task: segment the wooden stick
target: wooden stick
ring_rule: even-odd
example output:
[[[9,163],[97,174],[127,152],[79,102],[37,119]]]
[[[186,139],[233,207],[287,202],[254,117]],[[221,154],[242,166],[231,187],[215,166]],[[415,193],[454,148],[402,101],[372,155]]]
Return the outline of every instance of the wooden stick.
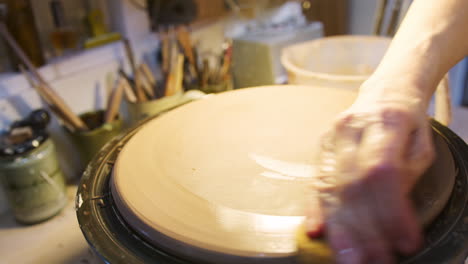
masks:
[[[192,76],[195,77],[197,76],[196,71],[196,64],[195,57],[193,51],[192,40],[191,42],[190,34],[185,26],[182,26],[177,29],[177,37],[182,47],[183,51],[189,62],[189,71]]]
[[[131,46],[130,41],[126,38],[124,38],[123,41],[125,50],[132,72],[133,76],[136,72],[136,65],[133,52]]]
[[[178,54],[176,65],[174,65],[175,70],[174,79],[174,93],[178,93],[183,91],[183,75],[184,57],[182,54]]]
[[[142,63],[140,66],[141,69],[140,69],[143,75],[148,82],[149,84],[149,89],[151,90],[152,98],[156,98],[160,96],[159,91],[156,79],[149,67],[146,63]]]
[[[110,123],[114,121],[117,118],[119,110],[119,107],[121,103],[125,87],[124,83],[125,79],[121,77],[117,84],[117,85],[113,90],[110,100],[108,102],[107,109],[105,115],[105,123]]]
[[[168,33],[160,29],[159,34],[161,38],[161,42],[162,62],[162,70],[163,74],[168,74],[168,73],[170,70],[170,46]]]
[[[177,63],[179,53],[177,45],[172,40],[170,43],[170,67],[169,71],[167,75],[165,93],[166,96],[169,96],[175,94],[176,88],[176,79],[175,81],[176,75],[175,77],[177,67],[175,67]]]
[[[397,31],[398,25],[398,19],[400,12],[402,4],[402,0],[395,0],[394,6],[393,7],[391,16],[390,20],[389,25],[387,28],[387,32],[386,35],[389,36],[394,36],[395,32]]]
[[[135,61],[134,56],[130,42],[127,38],[124,38],[123,41],[127,57],[129,61],[132,71],[134,81],[135,85],[135,89],[138,100],[139,101],[143,102],[147,101],[147,99],[145,95],[142,87],[141,78],[139,74],[138,73]]]
[[[42,77],[18,44],[11,35],[6,26],[3,22],[0,22],[0,33],[5,39],[15,53],[22,61],[28,68],[34,77],[39,81],[41,89],[47,93],[52,104],[56,107],[56,111],[61,112],[60,116],[64,117],[65,116],[68,121],[69,119],[71,124],[75,130],[84,131],[89,129],[84,122],[73,112],[63,100],[49,85]]]
[[[22,74],[26,79],[28,83],[31,87],[35,89],[37,86],[36,82],[35,84],[35,79],[34,81],[29,73],[28,73],[23,64],[19,64],[18,66]]]
[[[153,86],[146,76],[146,75],[144,72],[144,71],[141,66],[140,66],[138,70],[140,75],[146,78],[142,78],[142,86],[147,95],[151,98],[154,98],[155,96],[154,90],[152,88]]]
[[[376,35],[380,35],[382,30],[383,20],[385,13],[386,8],[388,3],[388,0],[380,0],[379,3],[378,9],[377,9],[375,21],[374,26],[374,34]]]
[[[156,80],[148,65],[145,63],[141,63],[140,68],[140,70],[152,86],[155,86],[156,84]]]
[[[137,102],[137,98],[128,81],[126,78],[122,78],[123,82],[124,89],[125,95],[127,100],[132,103],[136,103]]]
[[[144,102],[148,101],[148,99],[145,93],[143,86],[143,82],[141,78],[141,73],[137,70],[134,74],[134,81],[136,93],[137,98],[139,102]]]

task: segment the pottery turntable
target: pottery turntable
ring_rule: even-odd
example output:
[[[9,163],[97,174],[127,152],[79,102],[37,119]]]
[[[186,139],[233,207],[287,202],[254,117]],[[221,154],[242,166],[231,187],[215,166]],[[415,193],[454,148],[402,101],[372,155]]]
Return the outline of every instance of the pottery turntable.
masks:
[[[288,86],[274,86],[238,90],[215,95],[187,104],[148,120],[125,135],[109,143],[94,159],[84,174],[76,198],[77,214],[81,229],[92,248],[106,263],[197,263],[238,264],[264,263],[275,264],[296,263],[295,231],[302,222],[307,184],[314,176],[314,154],[319,136],[335,116],[349,106],[355,98],[355,92],[331,88]],[[468,173],[467,168],[468,148],[462,139],[436,121],[431,121],[437,153],[437,159],[413,191],[412,196],[422,222],[425,226],[425,244],[423,249],[413,256],[401,257],[400,263],[463,263],[468,254]]]

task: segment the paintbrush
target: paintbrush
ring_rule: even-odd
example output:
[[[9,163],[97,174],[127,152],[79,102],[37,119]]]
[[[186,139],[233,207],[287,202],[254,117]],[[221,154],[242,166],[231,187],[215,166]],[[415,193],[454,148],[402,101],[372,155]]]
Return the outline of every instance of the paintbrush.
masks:
[[[41,99],[45,105],[47,105],[62,121],[64,126],[68,128],[70,131],[74,131],[74,127],[70,125],[70,121],[67,116],[64,116],[62,112],[58,111],[56,107],[51,103],[51,99],[49,98],[47,93],[43,91],[43,88],[39,85],[41,84],[36,83],[32,76],[28,73],[24,66],[25,65],[19,64],[19,68],[23,75],[26,79],[30,86],[35,89]]]
[[[110,123],[114,121],[117,118],[119,110],[119,107],[121,103],[125,87],[124,81],[125,82],[126,82],[125,78],[121,77],[117,83],[111,94],[109,101],[108,99],[107,109],[105,113],[105,123]]]
[[[160,28],[159,33],[161,39],[161,43],[162,63],[162,71],[164,75],[167,75],[170,69],[170,43],[168,33],[166,32],[162,29],[161,30]]]
[[[123,80],[124,82],[124,89],[126,100],[132,103],[136,103],[137,102],[137,98],[133,90],[130,85],[128,77],[122,69],[119,69],[119,74]]]
[[[194,77],[196,77],[197,76],[196,65],[195,57],[193,51],[192,42],[190,36],[190,34],[185,26],[182,26],[177,29],[177,36],[178,40],[187,59],[189,63],[189,67],[188,67],[190,75]]]
[[[175,76],[177,69],[176,65],[178,61],[179,53],[178,47],[176,42],[174,41],[173,34],[174,32],[172,28],[170,28],[169,33],[171,38],[169,43],[170,45],[170,51],[169,60],[170,58],[169,67],[169,71],[166,77],[166,82],[165,95],[167,96],[172,95],[175,93],[176,89],[176,79],[175,81],[176,76]]]
[[[8,30],[1,17],[0,20],[0,33],[12,49],[14,52],[27,67],[35,79],[39,81],[42,92],[47,94],[49,100],[51,105],[54,105],[55,113],[60,112],[59,116],[64,118],[70,122],[70,124],[75,130],[82,131],[88,130],[86,124],[75,114],[73,112],[58,94],[55,93],[55,92],[40,74],[24,52],[14,39]]]
[[[144,78],[141,78],[141,86],[145,92],[146,95],[150,98],[154,98],[155,96],[154,90],[151,88],[153,87],[145,76],[145,75],[142,71],[141,67],[140,66],[138,70],[139,74]]]
[[[184,57],[182,54],[178,54],[176,63],[174,66],[175,70],[174,79],[174,93],[178,93],[183,91],[183,71],[184,61]]]
[[[137,70],[134,57],[134,54],[131,47],[130,41],[126,38],[123,41],[127,57],[129,61],[132,70],[134,82],[134,86],[136,93],[136,94],[138,101],[143,102],[147,101],[147,99],[143,89],[141,85],[140,75]]]
[[[152,86],[156,86],[156,80],[148,65],[145,63],[141,63],[140,66],[140,70],[148,81]]]
[[[376,16],[374,26],[374,34],[376,35],[380,35],[382,30],[383,20],[387,4],[388,4],[388,0],[380,0],[379,3],[379,5],[376,12]]]
[[[155,98],[156,97],[157,85],[156,80],[153,74],[146,63],[141,63],[139,69],[138,69],[143,77],[144,77],[145,82],[144,86],[145,90],[151,98]]]
[[[388,28],[387,29],[387,33],[386,31],[387,36],[394,36],[395,33],[398,27],[398,19],[400,12],[402,4],[402,0],[395,0],[393,7],[391,16]]]

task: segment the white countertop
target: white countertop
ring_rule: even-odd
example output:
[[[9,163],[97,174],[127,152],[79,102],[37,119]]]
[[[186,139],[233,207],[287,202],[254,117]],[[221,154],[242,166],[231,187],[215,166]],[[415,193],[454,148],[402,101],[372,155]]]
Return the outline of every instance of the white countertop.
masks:
[[[94,254],[88,245],[82,234],[78,224],[74,207],[74,198],[76,191],[76,186],[72,186],[68,188],[68,196],[69,202],[65,209],[58,215],[47,221],[39,224],[29,226],[25,226],[17,224],[10,212],[0,215],[0,264],[37,264],[41,263],[60,264],[98,264],[103,263]],[[457,107],[452,110],[454,118],[451,127],[456,133],[466,141],[468,141],[468,108],[463,108]]]
[[[74,197],[76,193],[76,186],[68,187],[68,203],[61,213],[47,221],[34,225],[27,226],[17,224],[10,212],[0,215],[0,264],[40,264],[44,263],[53,264],[98,264],[103,263],[97,258],[89,247],[79,228],[74,207]]]

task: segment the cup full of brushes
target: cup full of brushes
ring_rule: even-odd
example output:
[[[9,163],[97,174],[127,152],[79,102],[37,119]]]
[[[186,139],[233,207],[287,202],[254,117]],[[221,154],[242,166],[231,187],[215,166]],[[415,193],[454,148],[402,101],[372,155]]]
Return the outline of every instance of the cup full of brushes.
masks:
[[[145,62],[136,65],[130,42],[124,38],[123,42],[132,73],[132,78],[122,70],[118,71],[123,81],[124,101],[123,108],[124,118],[128,126],[132,126],[147,118],[149,118],[182,104],[198,99],[206,95],[199,91],[191,91],[187,93],[183,89],[184,75],[187,65],[191,65],[188,57],[183,55],[174,37],[172,39],[166,38],[162,41],[162,60],[160,69],[163,77],[162,80],[157,81],[155,76],[149,66]]]
[[[106,115],[104,110],[99,110],[93,111],[86,112],[80,115],[80,118],[86,123],[90,130],[82,131],[71,131],[67,128],[65,128],[66,133],[68,134],[76,149],[78,150],[82,164],[86,166],[105,144],[113,139],[113,138],[118,136],[122,131],[122,121],[118,116],[114,119],[110,121],[105,120]]]

